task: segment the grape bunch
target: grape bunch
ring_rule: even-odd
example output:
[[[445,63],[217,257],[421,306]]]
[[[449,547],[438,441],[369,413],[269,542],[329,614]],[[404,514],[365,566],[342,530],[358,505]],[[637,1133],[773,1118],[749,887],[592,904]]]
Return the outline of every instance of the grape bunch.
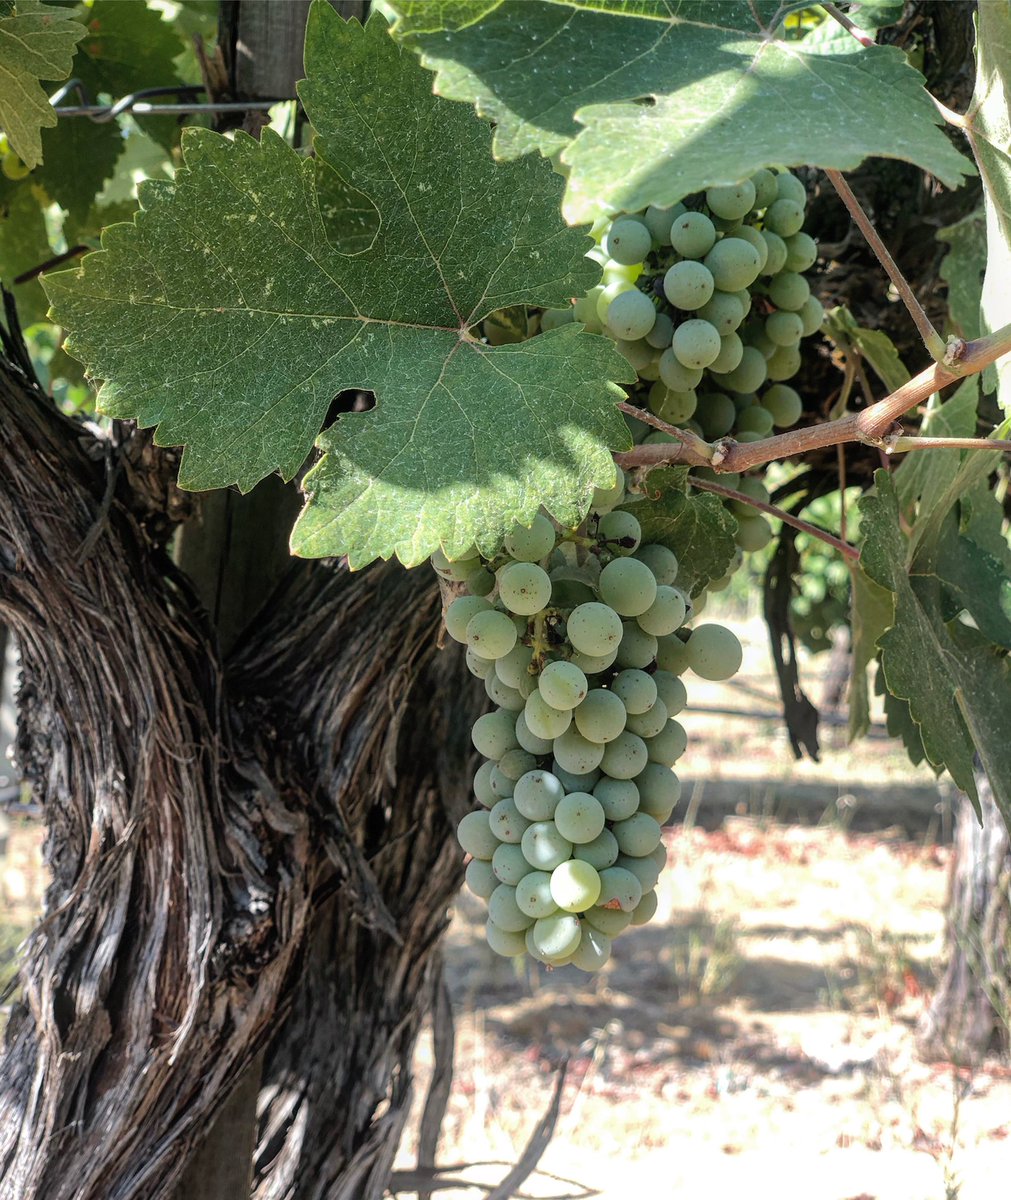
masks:
[[[661,545],[641,545],[641,528],[634,515],[614,508],[623,492],[620,474],[616,489],[595,496],[596,508],[579,531],[558,531],[546,515],[513,529],[500,556],[486,561],[475,551],[451,563],[440,551],[432,559],[438,573],[468,589],[448,605],[445,617],[448,634],[467,646],[467,663],[496,707],[476,720],[471,738],[485,760],[474,778],[474,796],[481,807],[465,815],[458,828],[459,843],[470,856],[466,884],[488,904],[487,940],[494,952],[511,957],[526,953],[551,967],[569,963],[594,972],[609,959],[612,938],[630,925],[646,923],[658,907],[654,888],[667,857],[660,835],[679,798],[681,784],[671,768],[687,746],[686,730],[676,719],[688,700],[681,674],[689,668],[705,679],[728,679],[741,665],[741,645],[731,631],[713,623],[684,628],[693,613],[692,601],[675,586],[679,566],[675,553]]]

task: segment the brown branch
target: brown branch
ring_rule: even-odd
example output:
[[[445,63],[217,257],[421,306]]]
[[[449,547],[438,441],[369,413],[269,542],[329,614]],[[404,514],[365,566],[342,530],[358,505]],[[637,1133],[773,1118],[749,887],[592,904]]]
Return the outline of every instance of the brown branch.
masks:
[[[934,328],[901,271],[843,176],[839,172],[826,167],[825,172],[834,187],[898,292],[913,320],[928,351],[939,362],[945,355],[945,343],[941,336]]]
[[[620,402],[617,407],[625,413],[660,431],[675,437],[681,442],[685,457],[679,460],[694,465],[710,465],[713,453],[711,445],[689,430],[681,429],[668,423],[648,410],[639,408],[627,402]]]
[[[844,13],[833,3],[823,2],[822,6],[831,17],[835,20],[861,44],[865,47],[871,47],[875,45],[875,41],[863,31]]]
[[[689,475],[689,482],[698,489],[716,494],[728,499],[740,501],[828,544],[852,561],[858,561],[860,552],[857,548],[832,534],[774,505],[718,483]]]
[[[916,450],[945,448],[952,449],[970,449],[991,450],[1003,452],[1011,452],[1011,440],[1002,440],[985,438],[930,437],[901,436],[883,447],[886,453],[903,453]]]
[[[668,465],[708,465],[719,472],[736,473],[818,449],[853,442],[880,446],[901,416],[939,390],[965,376],[976,373],[1011,351],[1011,324],[983,338],[957,344],[951,353],[952,365],[934,363],[894,392],[863,410],[837,419],[745,444],[725,438],[712,444],[710,458],[686,447],[659,444],[641,445],[613,457],[624,469],[653,468]]]

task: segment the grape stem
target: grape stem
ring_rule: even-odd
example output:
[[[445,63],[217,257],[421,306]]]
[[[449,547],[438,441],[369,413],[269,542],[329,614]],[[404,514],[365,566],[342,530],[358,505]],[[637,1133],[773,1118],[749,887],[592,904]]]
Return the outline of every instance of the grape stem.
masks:
[[[1002,440],[990,438],[920,437],[898,436],[894,440],[884,443],[882,447],[886,454],[895,453],[902,453],[913,450],[943,448],[992,450],[1011,453],[1011,440]]]
[[[939,362],[945,361],[947,350],[944,340],[934,327],[871,221],[862,208],[848,183],[840,172],[826,167],[825,172],[830,181],[884,269],[910,314],[930,356]]]
[[[778,507],[721,484],[694,476],[689,476],[687,481],[700,490],[708,491],[727,499],[739,501],[770,515],[785,523],[822,541],[834,548],[849,560],[855,562],[859,560],[860,552],[856,547],[828,532]]]
[[[863,46],[870,47],[875,45],[874,38],[869,36],[862,30],[844,13],[833,3],[823,2],[822,6],[829,15],[835,20]]]
[[[617,405],[621,411],[662,432],[675,437],[680,441],[684,456],[677,461],[695,465],[707,465],[711,462],[714,451],[712,446],[697,435],[690,431],[678,428],[658,417],[649,410],[642,409],[626,402],[621,402]]]
[[[1011,323],[989,335],[969,342],[954,340],[949,347],[946,364],[936,362],[888,396],[857,413],[745,444],[726,438],[709,444],[691,434],[681,438],[681,445],[657,444],[635,446],[631,451],[615,454],[615,460],[623,469],[652,468],[671,465],[707,465],[720,472],[735,473],[818,449],[857,441],[880,448],[900,417],[943,387],[976,373],[1011,351]],[[668,433],[685,434],[629,405],[620,405],[621,409]],[[943,440],[930,438],[908,449],[937,448]],[[1002,449],[999,443],[981,438],[979,448]]]

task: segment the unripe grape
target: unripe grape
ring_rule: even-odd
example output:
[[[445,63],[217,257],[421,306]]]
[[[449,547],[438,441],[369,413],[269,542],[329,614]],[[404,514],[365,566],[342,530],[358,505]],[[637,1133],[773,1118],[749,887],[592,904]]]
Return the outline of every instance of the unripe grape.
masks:
[[[532,648],[518,642],[509,653],[495,661],[495,672],[502,682],[510,687],[518,689],[523,678],[529,676],[528,669],[532,660]]]
[[[738,671],[743,659],[743,651],[740,642],[731,630],[717,624],[704,624],[695,628],[687,645],[690,666],[697,675],[707,680],[718,681],[728,679]]]
[[[783,271],[769,284],[769,297],[781,309],[795,311],[801,309],[810,295],[810,287],[805,277],[793,272]]]
[[[515,899],[520,911],[535,919],[551,915],[557,911],[558,907],[551,895],[551,873],[539,871],[531,871],[516,886]]]
[[[788,252],[785,267],[788,271],[799,272],[805,271],[812,267],[817,259],[817,244],[811,236],[801,231],[785,239]]]
[[[597,603],[581,604],[571,612],[566,623],[567,636],[575,650],[586,655],[603,656],[617,650],[622,636],[622,625],[620,617],[608,605]]]
[[[649,761],[637,781],[640,792],[640,810],[654,817],[659,823],[663,823],[658,814],[667,813],[663,820],[667,820],[681,796],[681,783],[678,777],[668,766],[654,761]]]
[[[563,958],[575,952],[579,945],[581,936],[580,920],[575,915],[559,913],[536,921],[529,934],[528,948],[531,942],[538,951],[550,959]]]
[[[756,198],[756,189],[750,178],[735,184],[710,187],[706,192],[706,202],[711,211],[717,216],[729,220],[736,220],[745,216],[754,206]]]
[[[635,715],[647,712],[655,704],[657,696],[657,688],[652,676],[639,669],[627,669],[620,672],[612,682],[610,691],[621,700],[629,714]]]
[[[533,924],[533,918],[520,910],[515,898],[515,888],[501,883],[492,894],[488,901],[488,914],[490,919],[498,928],[510,933],[522,932]]]
[[[586,912],[584,924],[612,938],[621,932],[631,924],[633,914],[624,912],[620,908],[612,909],[595,906]]]
[[[679,361],[672,348],[665,349],[658,359],[659,379],[671,390],[678,393],[688,393],[697,386],[703,376],[703,371],[697,368],[687,367]]]
[[[473,616],[480,612],[491,610],[492,606],[487,600],[482,597],[470,595],[461,595],[452,601],[445,612],[445,623],[447,631],[454,640],[461,643],[466,643],[467,639],[466,630],[469,622]]]
[[[606,488],[598,487],[594,489],[591,505],[591,510],[600,513],[606,513],[621,503],[625,496],[625,478],[621,468],[615,467],[616,474],[614,484]]]
[[[772,540],[773,531],[768,521],[760,513],[753,516],[738,518],[738,527],[735,534],[735,540],[742,550],[749,552],[755,552],[764,548]]]
[[[503,957],[517,957],[523,954],[527,948],[525,933],[510,932],[500,929],[493,921],[489,920],[486,925],[485,936],[490,949],[495,953]]]
[[[601,572],[597,585],[601,599],[622,616],[633,617],[645,612],[655,600],[657,592],[656,580],[649,566],[635,558],[618,558],[605,566]]]
[[[641,528],[639,522],[632,514],[621,511],[613,511],[600,518],[597,527],[598,535],[602,541],[610,543],[609,548],[613,552],[623,555],[631,555],[641,542]]]
[[[759,254],[759,266],[758,275],[762,274],[766,265],[769,251],[767,242],[759,230],[749,225],[742,225],[734,235],[750,243]]]
[[[741,289],[750,287],[759,275],[761,260],[759,253],[748,241],[737,237],[727,236],[717,243],[704,258],[704,264],[712,274],[716,287],[725,292],[736,292]]]
[[[611,939],[605,934],[591,926],[584,925],[579,945],[573,953],[570,961],[572,965],[586,972],[597,972],[609,961],[611,951]]]
[[[613,831],[621,853],[640,857],[651,853],[661,841],[661,829],[655,819],[643,812],[638,812],[625,820],[615,823]]]
[[[690,666],[689,662],[686,643],[679,638],[676,633],[667,637],[658,639],[658,647],[656,659],[658,667],[664,671],[677,676],[684,672]]]
[[[552,821],[534,823],[524,832],[521,843],[523,855],[532,868],[549,872],[571,856],[572,844],[562,836]]]
[[[675,720],[668,720],[664,728],[652,737],[645,739],[647,754],[650,762],[658,763],[667,768],[671,767],[685,751],[687,747],[687,734],[683,726]]]
[[[574,845],[592,842],[604,830],[605,818],[604,810],[598,800],[590,794],[577,792],[566,795],[559,804],[555,813],[554,820],[559,833]],[[588,907],[595,902],[595,898],[582,907]]]
[[[606,313],[606,323],[610,331],[617,337],[627,340],[635,340],[646,337],[653,328],[657,315],[655,307],[649,297],[637,290],[627,290],[616,296],[610,303]]]
[[[516,627],[507,615],[495,610],[479,611],[471,618],[466,627],[467,644],[478,654],[485,658],[496,660],[505,656],[515,646],[517,638]]]
[[[554,547],[557,536],[556,531],[550,520],[542,514],[537,514],[529,528],[517,524],[505,539],[505,550],[514,559],[520,562],[535,562],[547,556]]]
[[[532,615],[540,611],[547,605],[551,597],[551,581],[546,571],[534,562],[514,562],[500,569],[497,574],[500,600],[510,612],[521,615]]]
[[[661,351],[666,349],[670,346],[673,333],[673,323],[670,317],[664,313],[657,312],[655,321],[649,333],[645,335],[645,340],[649,346]]]
[[[484,682],[486,693],[496,706],[514,712],[518,712],[523,710],[525,702],[524,698],[518,690],[509,687],[500,680],[494,672],[489,672],[486,676]]]
[[[765,357],[752,346],[745,346],[740,364],[733,370],[720,377],[720,383],[732,391],[744,393],[755,392],[765,380],[767,375],[767,367]]]
[[[710,370],[715,373],[726,373],[736,368],[739,364],[743,356],[744,345],[737,333],[733,332],[722,336],[720,351],[716,358],[710,365]]]
[[[599,879],[600,885],[598,899],[598,906],[604,908],[618,908],[624,912],[632,912],[642,898],[642,887],[638,879],[629,871],[620,867],[609,867],[600,872]],[[616,835],[620,847],[621,839]]]
[[[536,757],[519,747],[507,751],[497,762],[498,770],[509,779],[516,782],[526,774],[536,768]]]
[[[524,876],[533,869],[524,854],[522,846],[509,843],[500,843],[492,856],[491,863],[494,874],[499,881],[515,887]]]
[[[535,736],[546,740],[558,738],[568,728],[571,721],[571,710],[556,710],[547,704],[539,691],[535,691],[527,699],[523,713],[528,728]]]
[[[711,323],[723,337],[737,330],[745,316],[741,304],[736,293],[719,291],[697,312],[699,317]]]
[[[803,323],[801,318],[796,312],[788,311],[779,311],[772,313],[765,321],[765,331],[767,335],[776,345],[781,347],[796,345],[803,334]]]
[[[604,751],[603,743],[589,740],[575,727],[571,727],[562,735],[555,739],[553,747],[556,763],[565,770],[574,774],[584,774],[594,771],[601,763]]]
[[[638,927],[646,924],[654,917],[658,907],[658,899],[655,891],[645,891],[642,899],[632,915],[632,925]]]
[[[820,301],[815,296],[809,296],[798,311],[802,324],[802,330],[803,336],[810,336],[819,330],[824,320],[824,309]]]
[[[489,816],[492,831],[499,842],[516,844],[520,843],[523,833],[532,823],[520,813],[513,798],[505,798],[498,801],[490,811]]]
[[[707,321],[692,318],[678,326],[673,335],[672,348],[674,355],[683,366],[696,369],[702,369],[709,366],[719,355],[721,348],[721,340],[717,329]]]
[[[546,702],[552,707],[559,710],[573,709],[585,699],[588,689],[586,676],[578,667],[569,662],[560,661],[549,664],[542,672],[538,682],[539,691]]]
[[[794,345],[786,347],[779,347],[769,359],[767,363],[767,378],[773,381],[780,381],[791,378],[799,371],[801,364],[801,354],[798,346]]]
[[[630,265],[642,262],[651,249],[652,236],[648,227],[640,220],[629,217],[620,217],[614,221],[602,242],[602,246],[609,257],[619,263]]]
[[[754,207],[758,211],[766,208],[778,198],[777,178],[775,174],[766,168],[762,168],[750,177],[756,191],[756,195]]]
[[[560,780],[566,793],[579,791],[590,792],[601,777],[600,770],[594,769],[585,773],[574,773],[566,770],[555,763],[552,769],[553,774]]]
[[[463,850],[475,858],[486,860],[491,860],[500,843],[491,828],[489,813],[483,810],[466,813],[457,827],[457,839]]]
[[[737,413],[734,403],[724,392],[707,392],[701,396],[696,412],[696,416],[706,438],[712,440],[726,435],[733,427]]]
[[[646,544],[639,547],[635,552],[634,557],[648,566],[652,572],[658,585],[672,585],[677,577],[678,567],[678,561],[676,555],[666,547],[658,544]]]
[[[605,773],[613,779],[632,780],[638,775],[648,760],[647,749],[643,739],[626,731],[604,747],[604,751],[600,764]]]
[[[475,747],[484,757],[497,760],[518,744],[515,732],[515,719],[511,713],[499,711],[480,716],[472,727],[472,740]]]
[[[775,276],[784,268],[788,254],[788,249],[783,239],[769,229],[760,231],[767,246],[767,259],[761,274],[768,276]]]
[[[658,881],[661,868],[651,856],[638,857],[629,855],[621,854],[614,865],[620,869],[628,871],[636,877],[644,894],[653,889]]]
[[[655,657],[657,649],[656,637],[648,633],[633,619],[623,622],[623,633],[615,661],[619,667],[640,669],[650,665]]]
[[[609,829],[605,828],[592,841],[580,844],[574,844],[573,854],[574,858],[588,863],[598,871],[614,864],[618,856],[619,852],[616,840]]]
[[[499,885],[499,881],[495,876],[491,866],[490,861],[473,858],[466,868],[465,881],[470,891],[479,898],[487,900]]]
[[[604,777],[594,786],[593,794],[603,808],[606,820],[611,822],[626,819],[636,811],[640,802],[640,797],[636,782],[632,779],[619,779]]]
[[[468,646],[465,658],[467,667],[471,674],[478,678],[483,680],[487,678],[489,674],[493,672],[495,666],[495,662],[478,655]]]
[[[676,308],[688,311],[697,310],[707,303],[713,295],[715,286],[712,273],[704,264],[691,260],[683,260],[669,268],[664,277],[663,288],[668,301]]]
[[[601,323],[606,326],[608,314],[613,301],[626,292],[635,291],[635,285],[626,279],[616,279],[606,284],[597,300],[596,309],[596,316]],[[637,340],[633,338],[624,340],[633,341]]]
[[[801,397],[794,389],[781,383],[777,383],[771,387],[763,394],[761,402],[763,407],[771,413],[775,425],[781,428],[793,425],[801,416],[803,409]]]
[[[647,752],[649,748],[648,741],[664,729],[668,721],[668,716],[666,708],[662,701],[658,699],[646,713],[628,716],[626,725],[629,731],[641,737],[647,741]]]
[[[788,171],[782,171],[776,177],[777,197],[788,199],[802,206],[806,206],[807,198],[806,189],[802,181]]]
[[[576,727],[581,735],[593,743],[604,744],[613,740],[620,734],[625,727],[627,714],[621,699],[609,690],[597,688],[590,691],[583,702],[575,709],[573,715]]]
[[[804,216],[804,206],[791,199],[779,198],[767,210],[765,216],[765,225],[767,229],[783,238],[789,237],[799,232],[803,224]]]
[[[705,215],[699,212],[685,212],[674,220],[670,232],[670,238],[673,248],[687,259],[701,259],[711,250],[716,240],[716,230],[711,220]]]
[[[546,309],[541,316],[541,331],[548,332],[572,322],[574,318],[573,307],[563,309]]]
[[[680,203],[666,208],[651,206],[647,208],[642,220],[649,230],[654,241],[661,247],[671,245],[671,228],[674,220],[685,211],[684,205]]]

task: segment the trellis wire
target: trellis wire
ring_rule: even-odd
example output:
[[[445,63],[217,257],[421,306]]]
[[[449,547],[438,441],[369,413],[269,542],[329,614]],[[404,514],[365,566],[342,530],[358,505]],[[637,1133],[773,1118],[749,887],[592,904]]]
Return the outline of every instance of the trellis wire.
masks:
[[[177,115],[201,113],[241,112],[255,110],[267,111],[276,104],[295,101],[294,97],[280,97],[256,100],[199,102],[194,101],[160,104],[150,103],[148,98],[169,95],[184,97],[197,96],[206,92],[202,85],[173,85],[140,89],[108,104],[93,103],[85,84],[79,78],[70,78],[49,99],[58,117],[85,117],[96,123],[107,123],[126,113],[134,115]],[[73,93],[79,102],[68,106],[60,103]]]

